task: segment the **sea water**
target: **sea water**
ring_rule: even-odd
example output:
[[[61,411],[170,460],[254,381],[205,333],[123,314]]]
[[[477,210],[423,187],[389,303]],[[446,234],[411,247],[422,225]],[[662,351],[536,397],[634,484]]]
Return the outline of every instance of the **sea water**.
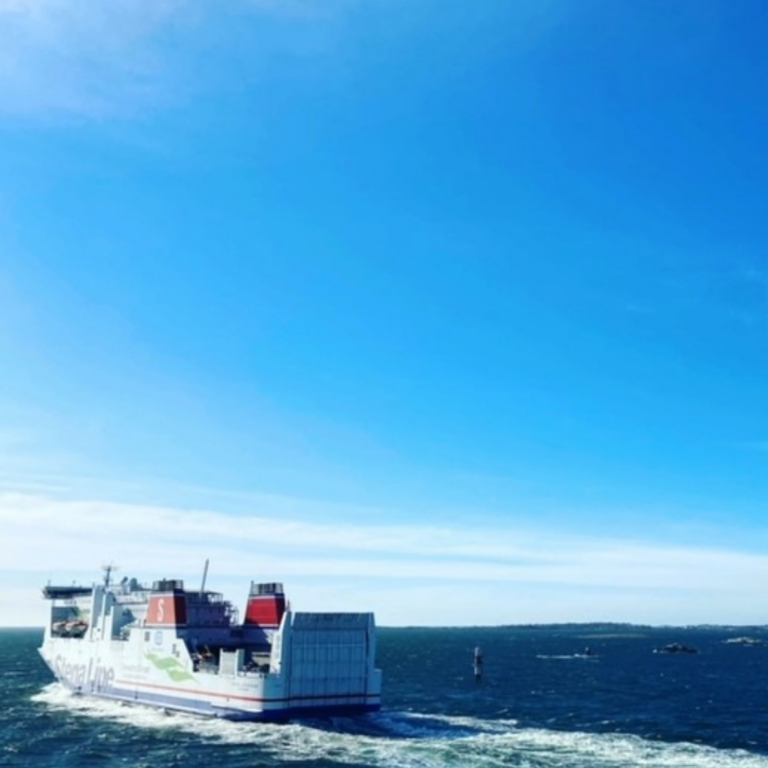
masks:
[[[578,625],[457,629],[382,628],[378,634],[378,662],[384,673],[384,703],[381,713],[358,717],[302,720],[285,725],[231,723],[72,696],[54,683],[36,651],[43,634],[38,630],[0,630],[0,766],[160,768],[165,766],[241,768],[247,766],[289,766],[293,768],[351,766],[419,768],[517,766],[528,768],[768,768],[768,628],[658,628]],[[695,648],[698,653],[674,654],[653,652],[673,641]],[[479,645],[483,654],[482,677],[474,678],[474,651]],[[751,646],[725,642],[743,634],[766,642]]]

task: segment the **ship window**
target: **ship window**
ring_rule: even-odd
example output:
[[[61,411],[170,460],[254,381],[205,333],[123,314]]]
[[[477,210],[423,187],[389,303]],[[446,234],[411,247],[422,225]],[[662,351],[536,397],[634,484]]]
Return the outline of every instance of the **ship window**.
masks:
[[[145,642],[149,642],[150,640],[150,633],[149,631],[145,631],[144,636],[144,640]]]

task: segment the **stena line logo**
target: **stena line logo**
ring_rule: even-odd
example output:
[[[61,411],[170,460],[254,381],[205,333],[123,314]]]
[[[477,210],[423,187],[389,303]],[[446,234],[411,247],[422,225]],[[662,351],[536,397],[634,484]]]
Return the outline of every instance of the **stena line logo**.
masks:
[[[70,686],[77,688],[108,689],[112,687],[115,675],[113,667],[102,666],[91,659],[87,665],[68,662],[60,655],[54,658],[54,665],[56,676]]]

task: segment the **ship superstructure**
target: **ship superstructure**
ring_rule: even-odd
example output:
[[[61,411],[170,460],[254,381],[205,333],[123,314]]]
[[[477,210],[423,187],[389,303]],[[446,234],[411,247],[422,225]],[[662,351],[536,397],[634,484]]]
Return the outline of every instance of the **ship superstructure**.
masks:
[[[304,715],[371,712],[380,709],[381,673],[375,666],[375,625],[373,613],[312,613],[291,611],[281,583],[251,583],[242,623],[236,608],[219,593],[204,589],[188,590],[180,579],[160,579],[148,587],[128,578],[112,585],[109,568],[104,583],[91,586],[45,586],[43,594],[52,604],[40,653],[58,681],[76,693],[237,720],[281,720]]]

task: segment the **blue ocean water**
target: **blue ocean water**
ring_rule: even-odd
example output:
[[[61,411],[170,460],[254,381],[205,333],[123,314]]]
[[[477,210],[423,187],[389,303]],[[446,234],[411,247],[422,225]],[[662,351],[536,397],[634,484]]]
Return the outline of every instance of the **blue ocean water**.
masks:
[[[52,681],[36,650],[43,634],[37,630],[0,630],[0,766],[157,768],[161,766],[207,767],[286,766],[297,768],[344,766],[412,768],[517,766],[527,768],[768,768],[768,628],[655,628],[581,625],[571,626],[452,629],[379,629],[379,661],[385,676],[384,711],[368,717],[307,720],[284,725],[229,723],[70,696]],[[691,654],[659,654],[653,649],[678,641],[699,650]],[[472,666],[474,646],[481,645],[485,660],[482,680],[475,681]],[[755,646],[724,642],[743,634],[766,641]]]

